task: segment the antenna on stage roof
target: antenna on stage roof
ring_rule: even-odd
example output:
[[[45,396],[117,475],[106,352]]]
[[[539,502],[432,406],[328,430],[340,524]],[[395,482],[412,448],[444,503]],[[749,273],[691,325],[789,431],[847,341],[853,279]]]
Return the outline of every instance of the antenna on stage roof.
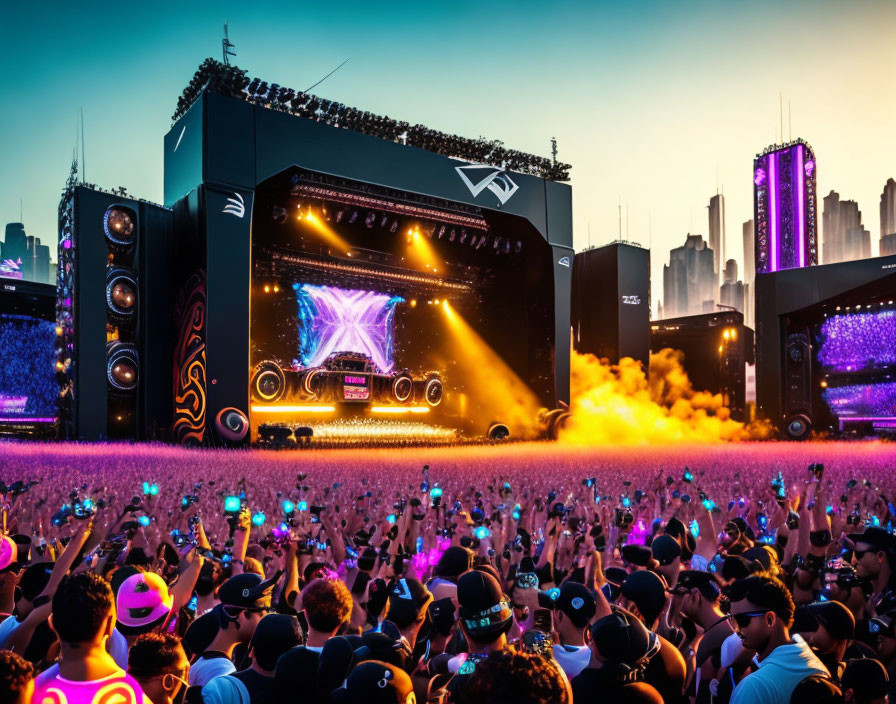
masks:
[[[232,56],[237,56],[234,50],[236,46],[229,40],[228,29],[228,21],[225,19],[224,28],[224,37],[222,41],[223,62],[225,66],[230,66],[229,57]]]
[[[84,126],[83,105],[80,111],[81,135],[81,180],[84,184],[86,177],[86,162],[85,151]]]
[[[557,141],[555,137],[551,137],[551,151],[554,165],[557,163],[558,148],[557,150]]]
[[[317,86],[321,84],[325,80],[336,72],[350,60],[350,57],[349,57],[321,79],[309,87],[303,92],[307,93]]]

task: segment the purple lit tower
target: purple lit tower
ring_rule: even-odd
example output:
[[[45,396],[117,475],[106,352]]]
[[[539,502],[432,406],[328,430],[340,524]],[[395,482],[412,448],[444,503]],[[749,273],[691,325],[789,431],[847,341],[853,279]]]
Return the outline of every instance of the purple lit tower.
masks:
[[[818,264],[816,200],[816,161],[811,147],[802,139],[783,145],[772,145],[754,159],[755,273],[766,273]]]

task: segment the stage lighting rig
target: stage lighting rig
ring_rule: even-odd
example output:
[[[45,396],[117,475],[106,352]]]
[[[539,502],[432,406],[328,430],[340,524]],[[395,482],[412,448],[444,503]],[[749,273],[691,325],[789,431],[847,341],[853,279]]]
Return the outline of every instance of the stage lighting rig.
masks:
[[[376,214],[373,212],[369,212],[365,220],[365,224],[368,229],[372,228],[374,224],[376,219]]]

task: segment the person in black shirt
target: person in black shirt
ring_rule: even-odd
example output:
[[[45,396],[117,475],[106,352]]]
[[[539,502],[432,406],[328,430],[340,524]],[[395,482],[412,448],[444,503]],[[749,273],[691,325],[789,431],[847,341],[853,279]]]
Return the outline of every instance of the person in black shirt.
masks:
[[[613,613],[598,620],[591,626],[589,644],[592,652],[591,663],[571,681],[574,704],[609,703],[643,699],[661,701],[659,693],[651,686],[641,681],[641,668],[656,647],[655,638],[632,613],[613,605]]]

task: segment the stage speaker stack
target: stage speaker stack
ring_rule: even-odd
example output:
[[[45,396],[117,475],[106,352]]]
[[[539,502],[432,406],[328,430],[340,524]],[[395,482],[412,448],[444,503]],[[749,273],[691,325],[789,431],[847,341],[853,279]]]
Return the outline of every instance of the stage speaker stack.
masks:
[[[808,437],[812,429],[813,410],[812,405],[812,359],[811,340],[808,328],[787,329],[784,368],[784,430],[791,439],[802,440]]]
[[[60,205],[59,280],[57,292],[57,378],[60,384],[60,435],[67,439],[112,440],[164,439],[171,412],[172,296],[166,270],[170,265],[172,212],[160,206],[76,185],[69,190]]]

